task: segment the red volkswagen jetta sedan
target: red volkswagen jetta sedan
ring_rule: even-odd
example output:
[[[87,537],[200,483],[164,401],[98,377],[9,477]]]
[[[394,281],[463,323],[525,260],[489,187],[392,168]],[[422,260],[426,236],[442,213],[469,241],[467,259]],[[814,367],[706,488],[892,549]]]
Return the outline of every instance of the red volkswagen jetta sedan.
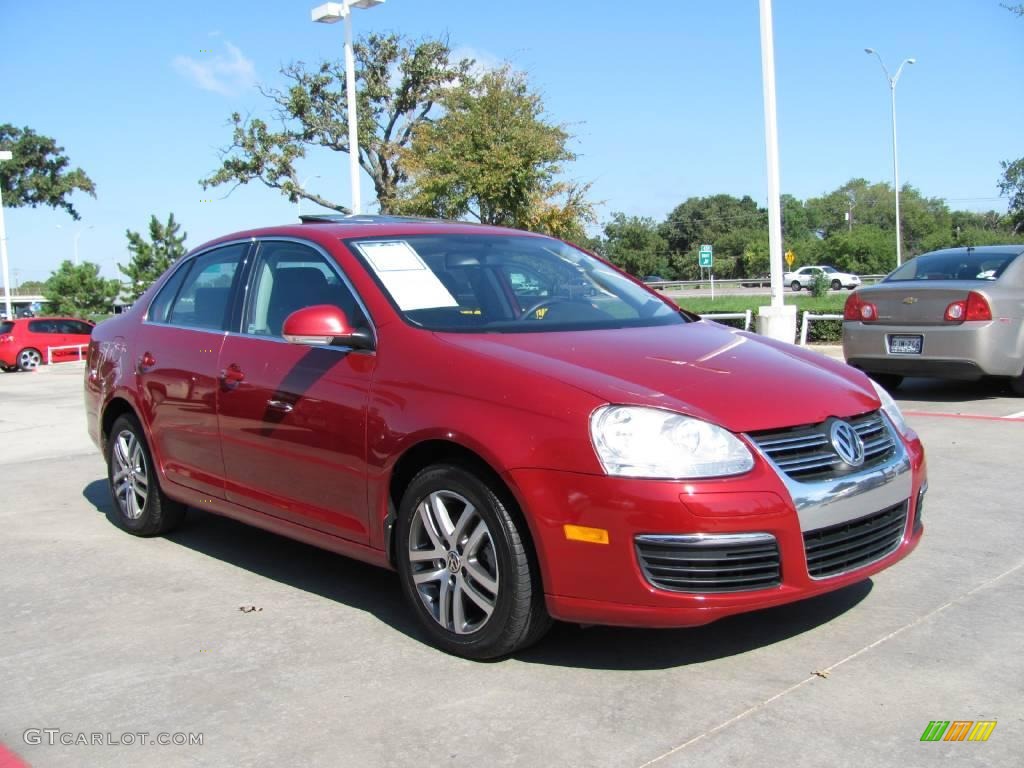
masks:
[[[92,334],[84,388],[90,434],[107,458],[115,521],[128,532],[145,537],[170,531],[182,521],[187,506],[199,507],[398,572],[409,604],[433,641],[449,652],[478,659],[507,654],[539,639],[551,621],[680,628],[817,595],[864,579],[904,558],[922,537],[921,508],[926,486],[923,448],[890,397],[859,371],[798,348],[698,319],[592,255],[555,239],[499,228],[419,220],[366,217],[309,217],[304,223],[239,233],[203,245],[178,262],[127,313],[102,323]]]

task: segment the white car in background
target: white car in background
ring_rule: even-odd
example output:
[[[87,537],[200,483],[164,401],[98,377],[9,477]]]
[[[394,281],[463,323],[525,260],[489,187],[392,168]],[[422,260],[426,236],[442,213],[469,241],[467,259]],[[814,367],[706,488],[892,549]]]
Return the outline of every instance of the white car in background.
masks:
[[[802,288],[811,289],[818,273],[824,273],[829,282],[829,287],[833,290],[839,290],[844,287],[851,290],[861,286],[861,279],[856,275],[840,272],[830,266],[804,266],[795,271],[785,273],[784,282],[791,287],[793,291],[798,291]]]

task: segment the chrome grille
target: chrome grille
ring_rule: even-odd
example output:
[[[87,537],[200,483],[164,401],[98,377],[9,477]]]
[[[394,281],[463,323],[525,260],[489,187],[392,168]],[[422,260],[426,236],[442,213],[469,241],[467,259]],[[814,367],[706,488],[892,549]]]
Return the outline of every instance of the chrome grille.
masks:
[[[813,578],[824,578],[840,574],[876,562],[897,548],[902,538],[906,526],[907,502],[903,502],[873,515],[832,526],[804,533],[804,542],[809,575]]]
[[[777,542],[770,533],[748,534],[642,535],[636,537],[635,542],[639,562],[645,577],[652,585],[661,589],[693,593],[737,592],[775,587],[780,583],[780,560]]]
[[[838,456],[829,439],[829,428],[833,420],[814,425],[797,427],[779,431],[751,433],[750,437],[765,455],[773,461],[779,469],[793,479],[803,481],[816,480],[871,468],[887,461],[895,452],[895,444],[893,435],[880,411],[845,420],[857,431],[864,445],[865,453],[864,463],[856,468],[849,466]]]

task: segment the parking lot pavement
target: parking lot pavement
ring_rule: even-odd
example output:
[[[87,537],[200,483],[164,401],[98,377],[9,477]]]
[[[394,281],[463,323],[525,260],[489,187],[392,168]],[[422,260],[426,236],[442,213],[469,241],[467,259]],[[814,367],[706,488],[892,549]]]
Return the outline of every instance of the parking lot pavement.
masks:
[[[81,374],[57,369],[46,374],[0,376],[1,467],[7,497],[0,511],[0,741],[36,766],[237,765],[733,766],[757,762],[788,766],[927,766],[943,760],[977,766],[1015,765],[1024,751],[1024,666],[1018,650],[1024,645],[1024,561],[1017,467],[1024,461],[1023,424],[1008,420],[961,420],[924,414],[910,417],[929,451],[930,483],[923,544],[908,559],[871,580],[834,594],[689,630],[652,631],[558,625],[541,644],[513,658],[480,664],[449,657],[426,645],[402,602],[395,575],[197,511],[172,537],[137,540],[109,524],[103,461],[83,436],[84,424],[76,412]],[[140,732],[202,734],[203,745],[57,745],[25,743],[26,729],[58,729],[70,735],[100,733],[109,741]],[[987,743],[919,741],[930,720],[983,720],[999,722]],[[935,389],[929,402],[948,410]]]

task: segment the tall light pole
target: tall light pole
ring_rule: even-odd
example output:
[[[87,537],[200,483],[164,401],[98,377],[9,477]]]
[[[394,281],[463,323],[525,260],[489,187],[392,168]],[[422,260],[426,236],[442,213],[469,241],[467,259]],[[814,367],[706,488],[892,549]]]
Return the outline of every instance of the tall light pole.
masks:
[[[777,340],[794,343],[796,330],[796,305],[786,305],[783,300],[782,233],[778,139],[775,81],[774,40],[771,0],[759,0],[761,54],[769,219],[769,250],[771,285],[771,305],[758,307],[757,332]]]
[[[865,52],[869,55],[874,55],[878,60],[885,76],[890,85],[891,99],[892,137],[894,182],[895,194],[896,238],[896,266],[898,267],[902,264],[901,227],[899,200],[900,190],[898,168],[897,132],[896,123],[896,86],[905,64],[916,64],[916,58],[907,58],[900,64],[894,76],[890,75],[880,55],[872,48],[864,48]]]
[[[369,9],[384,2],[384,0],[345,0],[340,3],[327,3],[313,9],[311,13],[313,22],[318,22],[332,24],[343,20],[345,29],[344,57],[345,61],[349,144],[349,164],[351,191],[351,209],[353,214],[361,214],[361,206],[359,176],[359,153],[353,46],[352,35],[351,12],[353,8]]]
[[[12,311],[10,295],[10,282],[7,243],[5,224],[3,214],[2,189],[0,189],[0,262],[2,262],[2,273],[4,284],[4,291],[5,317],[12,320]],[[0,151],[0,161],[8,161],[12,159],[13,155],[11,151]]]

